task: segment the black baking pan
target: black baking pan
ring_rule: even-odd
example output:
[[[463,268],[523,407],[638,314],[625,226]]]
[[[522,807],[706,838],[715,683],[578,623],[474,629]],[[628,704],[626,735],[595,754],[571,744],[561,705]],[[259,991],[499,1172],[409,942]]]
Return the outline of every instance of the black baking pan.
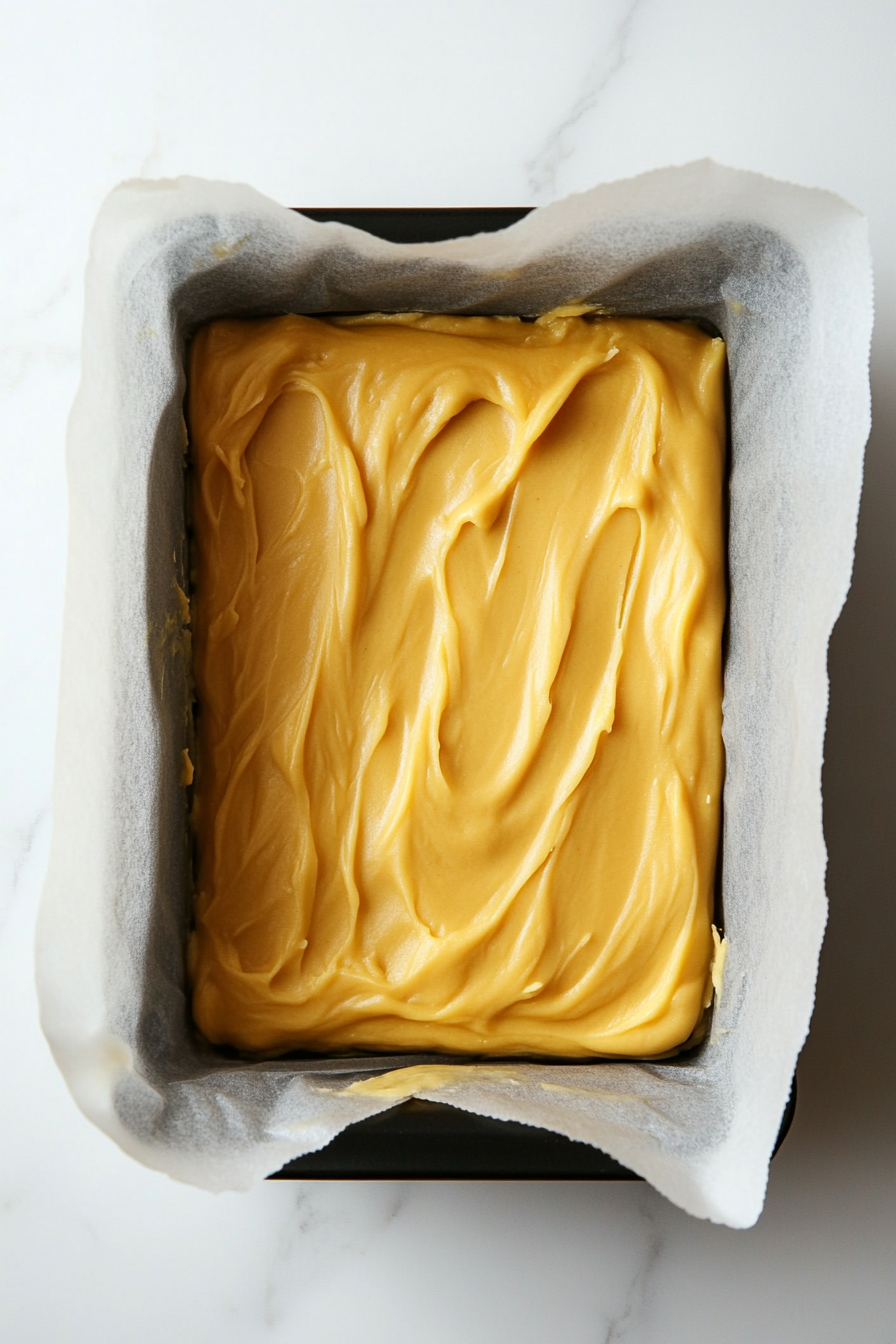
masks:
[[[639,1180],[643,1179],[598,1149],[547,1130],[512,1121],[502,1121],[468,1113],[443,1103],[412,1099],[345,1129],[323,1149],[291,1161],[268,1179],[435,1180],[455,1179],[520,1180]],[[531,207],[442,208],[295,208],[316,221],[345,223],[395,243],[433,242],[503,229],[527,216]],[[791,1127],[796,1105],[796,1080],[795,1076],[775,1147],[776,1153]]]
[[[344,1179],[359,1180],[411,1179],[416,1180],[639,1180],[643,1179],[599,1149],[544,1129],[513,1121],[502,1121],[468,1113],[446,1104],[414,1099],[346,1128],[322,1150],[292,1160],[269,1179],[324,1180]],[[775,1147],[777,1153],[792,1123],[796,1102],[795,1077]]]
[[[497,231],[510,226],[529,214],[532,207],[442,208],[355,208],[337,209],[296,207],[297,211],[319,222],[338,222],[345,223],[391,242],[402,243],[430,243],[485,232]]]

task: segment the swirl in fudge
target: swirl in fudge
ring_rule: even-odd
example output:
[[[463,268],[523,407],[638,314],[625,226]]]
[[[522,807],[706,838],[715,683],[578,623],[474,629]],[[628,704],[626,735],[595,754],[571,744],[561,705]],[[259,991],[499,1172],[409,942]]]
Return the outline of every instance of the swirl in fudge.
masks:
[[[192,466],[194,666],[198,702],[195,824],[198,853],[196,919],[190,958],[195,1020],[208,1038],[252,1051],[381,1049],[566,1055],[655,1055],[682,1044],[702,1015],[711,953],[711,918],[723,768],[721,638],[725,607],[722,489],[725,451],[724,346],[688,324],[549,315],[535,323],[503,318],[374,315],[325,321],[302,317],[211,323],[191,346],[188,405]]]

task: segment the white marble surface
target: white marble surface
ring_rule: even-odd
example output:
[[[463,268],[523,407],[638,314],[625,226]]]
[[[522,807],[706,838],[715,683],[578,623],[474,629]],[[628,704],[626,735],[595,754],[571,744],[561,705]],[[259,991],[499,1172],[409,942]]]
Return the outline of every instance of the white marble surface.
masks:
[[[38,0],[4,8],[0,130],[2,485],[0,492],[0,742],[0,1075],[5,1081],[0,1118],[0,1339],[23,1342],[272,1341],[504,1344],[695,1341],[889,1341],[896,1338],[896,1112],[894,987],[896,675],[896,174],[894,170],[896,7],[887,0],[733,0],[442,0],[341,0],[317,7],[304,0],[130,0]],[[792,1134],[773,1166],[767,1208],[755,1230],[735,1233],[691,1220],[642,1185],[268,1184],[247,1195],[207,1196],[140,1168],[88,1125],[69,1098],[38,1029],[32,967],[33,922],[46,860],[65,541],[64,426],[77,379],[81,288],[89,228],[103,194],[123,176],[189,173],[246,180],[288,204],[538,204],[602,180],[704,155],[842,193],[869,214],[876,269],[878,319],[872,367],[874,414],[853,591],[834,637],[825,790],[832,913],[812,1034],[800,1066],[800,1104]]]

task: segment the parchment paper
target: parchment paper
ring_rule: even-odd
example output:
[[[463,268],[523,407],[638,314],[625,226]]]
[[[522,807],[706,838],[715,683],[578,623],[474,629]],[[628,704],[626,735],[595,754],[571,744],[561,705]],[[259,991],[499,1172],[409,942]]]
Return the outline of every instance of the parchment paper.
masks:
[[[397,1098],[343,1090],[361,1077],[425,1062],[426,1057],[247,1064],[203,1044],[191,1026],[183,961],[191,895],[180,755],[189,738],[188,657],[174,581],[185,587],[182,412],[184,343],[198,325],[216,316],[383,309],[535,314],[561,304],[590,300],[618,313],[704,317],[719,327],[729,347],[732,411],[730,644],[725,672],[723,898],[728,954],[724,991],[705,1044],[690,1058],[649,1063],[458,1065],[449,1086],[434,1087],[427,1069],[402,1076],[396,1088],[486,1115],[539,1125],[603,1148],[689,1212],[734,1226],[752,1225],[761,1210],[771,1152],[810,1017],[826,910],[820,779],[827,698],[826,649],[850,579],[864,445],[869,429],[868,353],[872,312],[869,254],[864,219],[833,196],[702,162],[604,186],[537,211],[504,232],[432,245],[392,245],[342,225],[312,223],[244,186],[188,179],[126,183],[108,197],[95,227],[87,276],[82,379],[69,428],[70,535],[51,857],[38,930],[38,976],[43,1025],[59,1065],[82,1110],[141,1162],[210,1189],[243,1188]]]

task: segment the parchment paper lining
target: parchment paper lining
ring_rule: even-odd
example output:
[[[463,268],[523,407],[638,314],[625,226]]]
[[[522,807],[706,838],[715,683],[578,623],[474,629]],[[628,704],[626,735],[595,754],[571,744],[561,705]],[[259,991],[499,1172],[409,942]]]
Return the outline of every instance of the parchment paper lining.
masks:
[[[392,1102],[343,1091],[355,1078],[392,1067],[388,1059],[242,1063],[204,1046],[191,1027],[185,990],[184,947],[189,914],[189,869],[180,763],[188,739],[187,658],[174,581],[185,587],[182,400],[184,343],[197,326],[216,316],[378,310],[529,314],[583,299],[623,314],[705,317],[726,337],[731,379],[730,642],[726,669],[723,899],[729,951],[723,996],[708,1039],[691,1058],[652,1063],[515,1064],[506,1071],[459,1065],[450,1086],[415,1093],[486,1115],[543,1126],[604,1149],[691,1213],[735,1226],[750,1226],[761,1211],[771,1150],[809,1020],[826,911],[820,777],[827,698],[826,649],[849,584],[865,442],[870,422],[867,360],[873,307],[865,220],[838,198],[703,162],[606,186],[542,209],[501,233],[431,245],[391,245],[342,225],[313,223],[243,186],[194,180],[125,184],[109,197],[96,224],[87,276],[82,380],[69,428],[70,534],[52,849],[38,932],[38,979],[44,1028],[69,1086],[85,1113],[142,1162],[211,1189],[242,1188]],[[401,1056],[395,1068],[428,1058]]]

